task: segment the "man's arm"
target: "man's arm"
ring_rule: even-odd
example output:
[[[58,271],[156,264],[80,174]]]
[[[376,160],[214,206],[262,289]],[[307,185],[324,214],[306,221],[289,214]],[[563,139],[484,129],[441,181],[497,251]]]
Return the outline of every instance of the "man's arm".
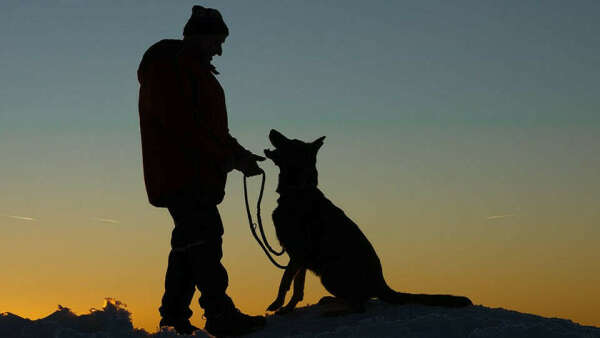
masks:
[[[259,174],[263,172],[261,168],[257,165],[256,161],[263,161],[266,159],[264,157],[256,155],[249,151],[239,144],[235,138],[228,134],[227,139],[228,147],[231,149],[233,169],[237,169],[243,173],[247,176],[254,176]]]

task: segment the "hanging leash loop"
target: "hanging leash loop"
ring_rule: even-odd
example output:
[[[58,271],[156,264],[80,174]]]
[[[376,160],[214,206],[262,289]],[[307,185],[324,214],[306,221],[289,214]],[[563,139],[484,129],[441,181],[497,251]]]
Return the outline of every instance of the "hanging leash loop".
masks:
[[[263,195],[265,182],[266,178],[265,172],[263,171],[260,191],[257,203],[257,217],[258,227],[261,234],[262,242],[256,231],[257,225],[253,222],[251,214],[248,200],[247,185],[247,177],[243,174],[243,178],[244,196],[245,204],[248,220],[251,232],[253,236],[265,253],[271,262],[277,267],[281,269],[285,269],[288,267],[278,263],[271,255],[280,256],[285,253],[285,249],[283,248],[279,251],[274,250],[269,244],[267,239],[263,228],[261,215],[260,208]]]

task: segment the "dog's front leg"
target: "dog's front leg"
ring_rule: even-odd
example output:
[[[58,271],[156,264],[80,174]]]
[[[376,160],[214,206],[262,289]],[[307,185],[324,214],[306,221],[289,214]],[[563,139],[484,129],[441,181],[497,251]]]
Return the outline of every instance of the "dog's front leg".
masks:
[[[266,309],[269,311],[274,311],[280,308],[283,304],[285,300],[285,296],[287,292],[290,288],[292,281],[294,277],[298,272],[300,265],[296,261],[290,260],[290,261],[282,277],[277,297],[275,301]]]
[[[298,303],[303,300],[304,292],[305,280],[306,272],[306,268],[302,267],[296,275],[294,279],[294,285],[293,294],[290,300],[287,305],[277,311],[277,314],[285,314],[291,312],[295,308]]]

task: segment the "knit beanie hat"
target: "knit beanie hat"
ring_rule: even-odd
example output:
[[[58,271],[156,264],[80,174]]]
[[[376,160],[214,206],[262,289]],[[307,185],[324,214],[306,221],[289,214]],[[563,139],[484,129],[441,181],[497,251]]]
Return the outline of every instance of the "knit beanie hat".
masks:
[[[189,36],[207,34],[223,34],[228,35],[229,31],[220,13],[216,9],[206,8],[195,4],[192,9],[192,14],[184,27],[183,32],[184,37]]]

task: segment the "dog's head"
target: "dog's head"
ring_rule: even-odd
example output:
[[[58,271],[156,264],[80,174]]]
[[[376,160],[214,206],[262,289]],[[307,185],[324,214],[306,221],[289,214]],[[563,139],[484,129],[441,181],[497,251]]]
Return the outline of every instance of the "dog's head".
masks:
[[[289,188],[294,189],[303,189],[317,186],[318,180],[318,176],[316,166],[316,160],[317,152],[323,144],[324,136],[312,142],[308,143],[295,139],[291,140],[276,130],[271,130],[269,134],[269,139],[274,148],[273,150],[265,149],[264,152],[265,156],[274,162],[280,169],[278,191]]]

